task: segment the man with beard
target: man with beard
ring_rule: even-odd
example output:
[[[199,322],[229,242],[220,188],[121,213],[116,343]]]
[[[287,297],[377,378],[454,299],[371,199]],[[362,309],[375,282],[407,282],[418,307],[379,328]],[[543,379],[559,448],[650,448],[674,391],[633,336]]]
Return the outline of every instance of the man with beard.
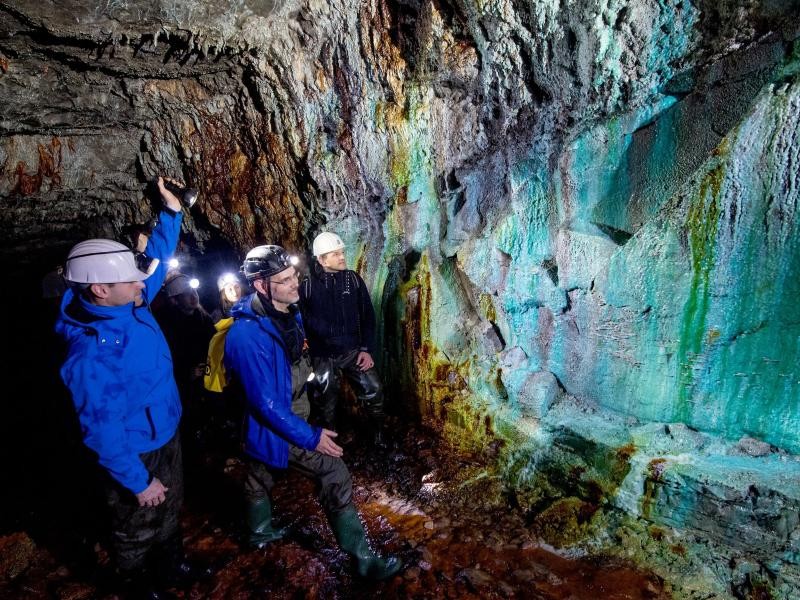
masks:
[[[225,344],[225,367],[233,385],[240,389],[245,399],[244,434],[244,450],[248,458],[245,488],[247,503],[247,522],[250,543],[259,547],[284,536],[287,531],[273,527],[270,495],[276,477],[288,467],[315,481],[319,500],[341,548],[355,559],[358,575],[376,580],[392,577],[402,566],[397,557],[382,558],[371,551],[353,499],[350,473],[341,458],[343,450],[335,443],[336,432],[307,424],[310,407],[306,384],[314,379],[310,360],[307,353],[302,320],[297,308],[299,280],[291,256],[280,246],[267,245],[254,248],[246,256],[242,271],[256,292],[243,298],[233,309],[234,323],[228,332]]]

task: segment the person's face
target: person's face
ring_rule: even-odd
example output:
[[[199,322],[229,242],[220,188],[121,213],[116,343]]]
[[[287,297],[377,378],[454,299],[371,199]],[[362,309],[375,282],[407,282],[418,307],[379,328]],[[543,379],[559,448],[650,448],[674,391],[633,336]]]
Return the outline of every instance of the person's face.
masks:
[[[141,305],[143,301],[142,292],[145,286],[144,281],[133,281],[131,282],[125,282],[102,284],[93,284],[92,289],[98,304],[106,306],[122,306],[133,302],[137,306]]]
[[[235,284],[228,284],[223,288],[223,292],[225,299],[229,302],[234,303],[238,301],[241,296],[241,290],[239,285],[234,283]]]
[[[298,274],[295,268],[291,266],[270,278],[269,283],[272,298],[273,302],[285,305],[293,304],[299,301],[299,283]]]
[[[326,272],[342,271],[346,269],[346,264],[345,253],[343,249],[338,250],[327,253],[319,257],[318,260],[321,265]]]

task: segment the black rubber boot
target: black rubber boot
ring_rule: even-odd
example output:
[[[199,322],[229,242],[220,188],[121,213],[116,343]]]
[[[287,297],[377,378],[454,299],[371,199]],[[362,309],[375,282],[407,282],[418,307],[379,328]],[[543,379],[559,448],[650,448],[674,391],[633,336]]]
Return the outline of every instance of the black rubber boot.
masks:
[[[166,588],[173,587],[188,587],[197,582],[209,580],[214,575],[214,571],[210,568],[194,561],[189,560],[184,552],[181,533],[177,533],[157,548],[154,557],[156,561],[155,568],[159,584]]]
[[[369,422],[372,433],[372,443],[375,448],[379,450],[386,450],[390,447],[386,437],[385,422],[383,415],[379,416],[380,417],[373,416],[369,418]]]
[[[383,429],[375,429],[373,433],[373,443],[374,447],[380,450],[384,450],[388,449],[389,445],[386,439],[386,437]]]
[[[373,368],[367,371],[358,373],[358,378],[357,385],[360,389],[359,399],[363,406],[367,415],[369,424],[372,434],[372,443],[375,448],[379,450],[385,450],[389,447],[386,438],[384,405],[382,387]]]
[[[361,577],[373,580],[381,580],[389,578],[398,572],[402,566],[402,562],[398,557],[390,556],[385,559],[377,555],[371,550],[367,541],[365,531],[355,506],[351,505],[340,512],[329,516],[330,523],[340,547],[355,559],[358,573]]]
[[[271,501],[267,496],[256,500],[252,500],[248,499],[246,510],[246,522],[248,530],[248,540],[249,544],[257,548],[262,548],[268,544],[284,537],[288,532],[288,528],[275,528],[272,524],[272,512]]]

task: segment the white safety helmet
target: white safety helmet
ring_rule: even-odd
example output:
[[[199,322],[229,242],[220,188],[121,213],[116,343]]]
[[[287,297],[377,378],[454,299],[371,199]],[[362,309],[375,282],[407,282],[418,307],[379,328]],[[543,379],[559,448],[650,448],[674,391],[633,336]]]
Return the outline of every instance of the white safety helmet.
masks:
[[[316,259],[327,253],[342,249],[346,246],[338,235],[330,232],[322,232],[313,240],[313,253]]]
[[[65,267],[64,278],[68,281],[75,283],[114,283],[146,280],[155,270],[158,264],[158,259],[149,259],[142,254],[136,253],[126,246],[116,241],[105,239],[91,239],[79,243],[72,248],[68,256]]]

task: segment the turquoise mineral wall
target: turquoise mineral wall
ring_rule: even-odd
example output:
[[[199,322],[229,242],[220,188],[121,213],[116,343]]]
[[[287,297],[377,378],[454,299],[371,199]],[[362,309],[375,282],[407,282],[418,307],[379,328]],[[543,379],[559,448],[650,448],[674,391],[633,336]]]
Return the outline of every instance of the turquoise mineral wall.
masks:
[[[476,368],[469,386],[482,403],[519,414],[519,402],[530,382],[527,375],[550,370],[568,392],[644,421],[679,422],[732,439],[751,435],[796,453],[800,450],[797,364],[800,311],[795,305],[800,263],[795,215],[798,198],[798,84],[789,62],[747,105],[735,127],[701,160],[677,147],[687,116],[698,117],[669,94],[639,110],[611,119],[572,137],[553,165],[545,156],[532,156],[508,165],[508,206],[493,206],[484,218],[488,223],[471,238],[459,239],[452,214],[437,209],[442,202],[431,184],[431,162],[420,161],[406,176],[418,207],[395,222],[410,246],[427,255],[434,272],[442,264],[442,254],[453,253],[462,279],[447,284],[433,277],[428,341],[457,363],[472,359]],[[453,295],[474,298],[484,293],[494,314],[475,308],[494,327],[507,351],[516,351],[514,360],[487,356],[479,323],[468,348],[451,343],[454,322],[442,316]],[[673,175],[666,184],[642,186],[649,197],[625,205],[625,183],[649,173],[655,181],[666,169]],[[675,182],[676,164],[694,161],[697,167]],[[645,126],[654,129],[649,143],[637,145],[635,134]],[[503,376],[503,394],[482,382],[495,379],[498,368]],[[441,244],[436,237],[441,218],[448,226]],[[711,126],[710,120],[696,120],[698,126]],[[634,160],[640,170],[628,172]],[[642,154],[629,156],[633,146]]]
[[[795,79],[766,87],[753,109],[666,207],[610,258],[607,268],[600,269],[592,295],[598,329],[606,328],[586,369],[591,374],[573,388],[582,395],[590,392],[603,405],[647,420],[684,422],[702,430],[718,432],[728,437],[755,436],[796,453],[800,448],[797,366],[800,316],[795,300],[800,284],[797,222],[798,182],[800,86]],[[555,362],[552,369],[563,374],[564,367]]]
[[[432,5],[420,17],[413,74],[386,103],[374,102],[375,128],[356,118],[370,175],[390,186],[379,240],[365,215],[331,217],[329,225],[354,240],[372,236],[360,263],[382,318],[383,369],[393,383],[386,392],[398,403],[414,399],[419,415],[461,448],[499,459],[501,472],[520,505],[542,517],[578,506],[590,522],[620,513],[703,539],[708,548],[675,546],[697,556],[694,574],[715,565],[682,588],[689,594],[703,594],[705,578],[725,594],[737,559],[746,559],[784,577],[785,590],[800,590],[797,563],[798,460],[770,450],[770,443],[792,453],[800,452],[797,364],[800,312],[794,305],[800,265],[797,224],[800,105],[796,29],[747,41],[726,36],[748,22],[744,12],[698,3],[611,2],[569,6],[592,19],[571,20],[558,3],[461,3],[474,48],[453,36],[462,32]],[[559,541],[573,543],[590,531],[586,522]],[[704,36],[726,40],[709,54]]]

